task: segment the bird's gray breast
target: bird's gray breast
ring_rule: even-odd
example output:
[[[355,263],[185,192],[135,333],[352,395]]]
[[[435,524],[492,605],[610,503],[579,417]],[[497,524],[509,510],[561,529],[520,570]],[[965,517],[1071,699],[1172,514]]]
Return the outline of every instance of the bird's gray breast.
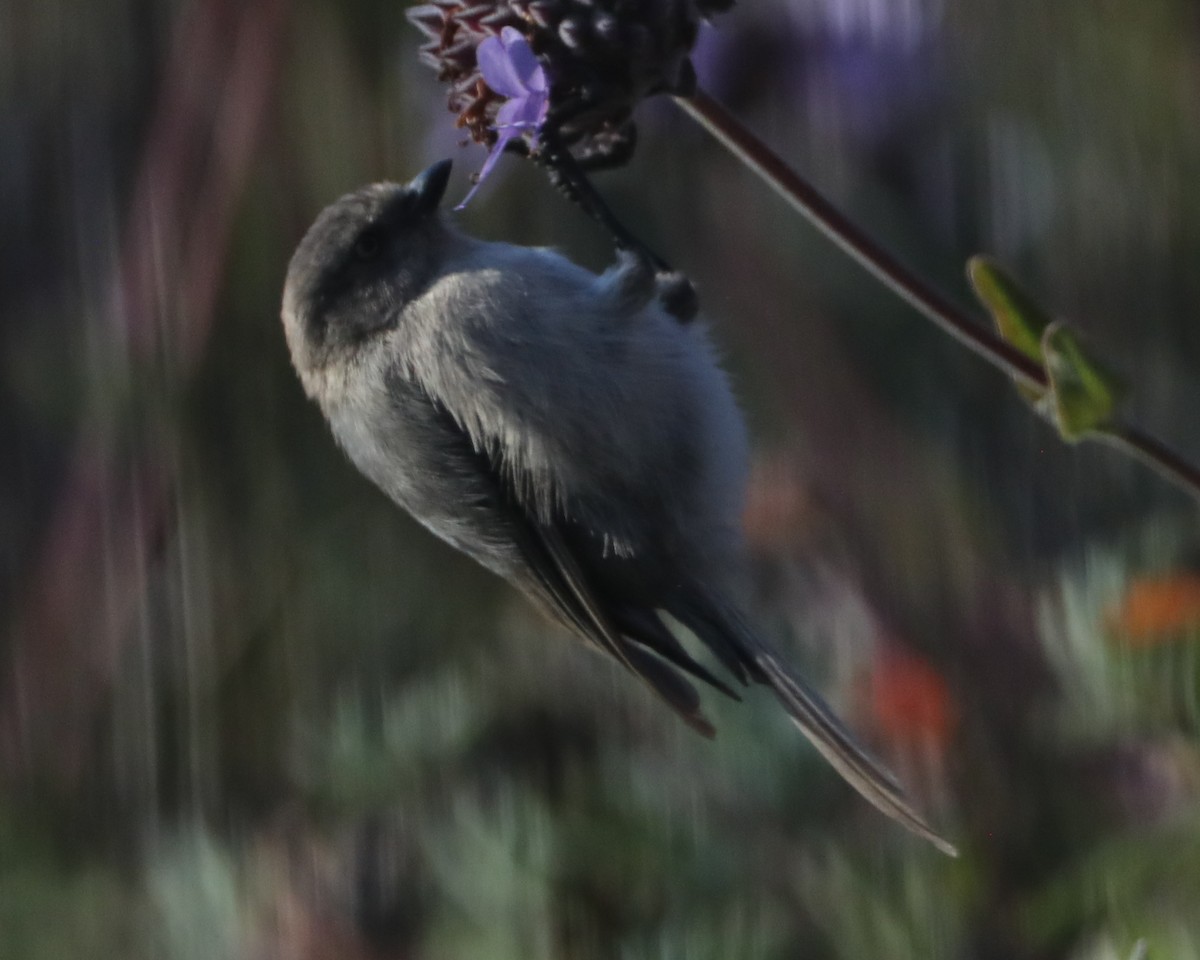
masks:
[[[354,465],[402,508],[438,536],[500,574],[509,575],[517,562],[510,512],[483,453],[474,449],[469,439],[447,411],[425,392],[421,385],[406,378],[394,367],[381,364],[325,410],[334,434]]]

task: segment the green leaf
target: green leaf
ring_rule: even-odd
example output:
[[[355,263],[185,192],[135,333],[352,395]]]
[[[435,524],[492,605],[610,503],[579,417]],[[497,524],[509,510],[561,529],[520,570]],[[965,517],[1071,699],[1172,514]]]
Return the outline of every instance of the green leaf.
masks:
[[[1031,359],[1041,364],[1044,360],[1042,340],[1044,332],[1053,323],[1049,314],[994,261],[988,257],[977,255],[969,259],[967,270],[968,278],[977,296],[992,316],[998,332],[1004,340]],[[1042,412],[1047,390],[1021,384],[1017,387],[1024,399]]]
[[[1042,358],[1042,334],[1052,321],[1050,316],[994,261],[987,257],[977,255],[968,260],[968,277],[978,297],[992,315],[998,331],[1003,338],[1031,359],[1041,362]]]
[[[1045,367],[1051,386],[1054,420],[1064,439],[1074,442],[1091,432],[1105,429],[1113,422],[1115,411],[1126,389],[1120,378],[1089,354],[1076,333],[1059,320],[1045,329],[1041,341]]]
[[[1087,352],[1077,334],[1061,321],[1056,321],[994,261],[984,256],[974,256],[968,262],[968,277],[978,297],[991,314],[1001,337],[1026,356],[1042,365],[1046,373],[1049,387],[1041,388],[1018,384],[1019,393],[1034,409],[1052,422],[1066,441],[1075,442],[1092,432],[1104,430],[1113,422],[1117,406],[1126,391],[1123,382]]]

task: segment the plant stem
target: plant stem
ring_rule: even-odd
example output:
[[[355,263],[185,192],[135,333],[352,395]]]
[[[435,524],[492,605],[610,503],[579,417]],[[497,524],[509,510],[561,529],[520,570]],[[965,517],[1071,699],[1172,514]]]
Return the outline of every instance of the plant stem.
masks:
[[[1196,496],[1200,496],[1200,469],[1179,455],[1156,438],[1129,424],[1117,424],[1108,431],[1096,434],[1096,438],[1124,452],[1148,466],[1164,479],[1178,487]]]
[[[706,93],[699,89],[691,98],[675,97],[680,106],[832,241],[895,293],[963,344],[1026,386],[1043,389],[1047,387],[1046,375],[1039,365],[986,328],[963,313],[938,292],[925,284],[844,215],[814,187],[793,170],[774,152]]]
[[[1019,385],[1043,391],[1050,387],[1043,367],[948,301],[943,295],[924,282],[850,220],[736,118],[703,91],[698,89],[691,97],[674,97],[677,104],[841,249],[873,275],[889,289],[969,349],[1011,377]],[[1095,435],[1147,464],[1165,479],[1194,496],[1200,498],[1200,470],[1153,437],[1132,426],[1118,424],[1109,433]]]

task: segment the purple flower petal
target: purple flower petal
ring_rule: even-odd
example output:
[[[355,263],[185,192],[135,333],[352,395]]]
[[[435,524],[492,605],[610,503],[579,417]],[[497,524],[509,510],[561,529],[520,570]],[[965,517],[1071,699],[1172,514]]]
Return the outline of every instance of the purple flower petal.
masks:
[[[523,97],[510,100],[500,106],[496,115],[495,129],[498,131],[515,128],[519,131],[536,130],[543,120],[547,104],[545,98],[534,95],[528,95]]]
[[[505,97],[516,98],[530,92],[545,93],[548,88],[545,72],[526,40],[515,28],[505,27],[500,37],[488,37],[477,48],[477,62],[484,80],[491,89]]]
[[[485,83],[494,91],[505,97],[511,98],[523,96],[527,92],[522,77],[517,71],[507,49],[498,37],[488,37],[477,48],[477,62]]]
[[[496,165],[508,142],[528,132],[532,144],[536,145],[539,129],[548,111],[549,86],[545,72],[523,35],[514,28],[505,26],[499,37],[488,37],[477,48],[477,62],[485,83],[494,91],[508,99],[498,109],[494,128],[497,139],[471,189],[455,210],[463,209]]]
[[[518,135],[518,131],[514,130],[499,131],[497,140],[480,171],[476,176],[474,184],[461,202],[453,208],[456,212],[463,209],[473,197],[495,166],[509,141]]]
[[[501,33],[501,39],[513,69],[519,80],[523,89],[527,91],[544,92],[547,88],[546,78],[544,69],[537,59],[525,37],[513,27],[505,27]]]

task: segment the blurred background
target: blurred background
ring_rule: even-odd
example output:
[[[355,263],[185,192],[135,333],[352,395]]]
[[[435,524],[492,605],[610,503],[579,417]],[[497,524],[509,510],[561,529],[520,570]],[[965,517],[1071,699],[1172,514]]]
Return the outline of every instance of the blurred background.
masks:
[[[1067,447],[1023,406],[1007,382],[877,287],[665,100],[642,105],[634,161],[596,181],[622,219],[696,282],[757,440],[746,526],[755,557],[757,617],[963,850],[952,862],[874,813],[815,756],[765,691],[738,705],[707,697],[718,740],[697,738],[615,666],[583,651],[511,591],[411,523],[345,461],[290,369],[277,312],[290,251],[321,207],[366,180],[409,178],[435,158],[455,158],[454,202],[485,151],[464,147],[400,0],[45,0],[0,6],[0,956],[7,958],[923,958],[1183,958],[1200,956],[1200,521],[1196,503],[1103,446]],[[964,259],[979,250],[999,256],[1055,312],[1070,318],[1133,383],[1130,417],[1196,462],[1200,455],[1200,8],[1192,0],[746,0],[706,30],[693,56],[701,84],[912,266],[965,304]],[[507,156],[459,221],[480,236],[556,247],[597,270],[611,259],[609,241],[528,164]]]

